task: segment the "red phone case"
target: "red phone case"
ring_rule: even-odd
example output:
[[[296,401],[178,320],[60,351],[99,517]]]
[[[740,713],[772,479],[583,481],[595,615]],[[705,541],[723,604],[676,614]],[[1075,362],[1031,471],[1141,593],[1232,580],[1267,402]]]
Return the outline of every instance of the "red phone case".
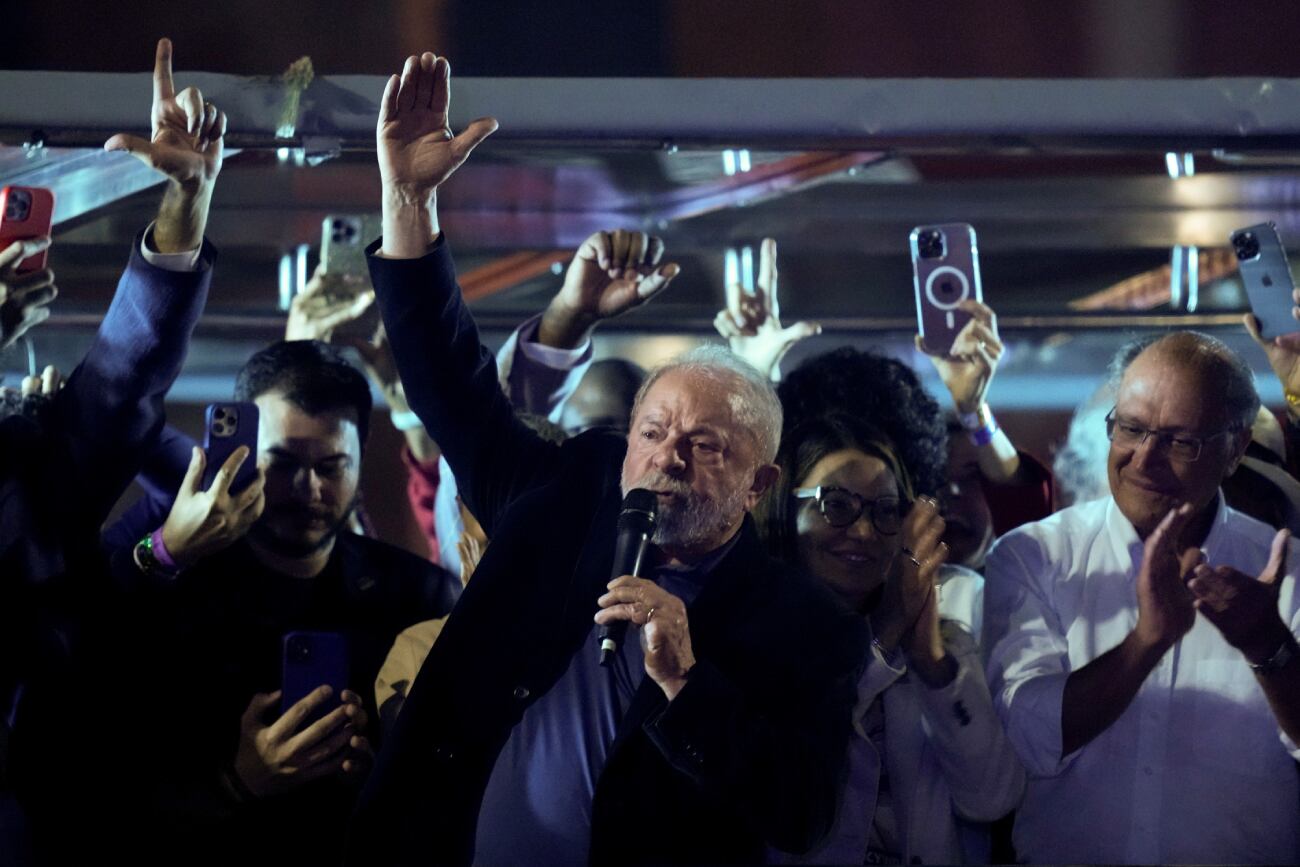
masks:
[[[54,193],[48,189],[35,187],[7,186],[0,190],[0,251],[7,248],[15,241],[50,235],[54,208]],[[48,248],[22,261],[17,270],[23,273],[46,268]],[[25,196],[26,202],[25,213],[20,219],[9,215],[11,200],[17,205]]]

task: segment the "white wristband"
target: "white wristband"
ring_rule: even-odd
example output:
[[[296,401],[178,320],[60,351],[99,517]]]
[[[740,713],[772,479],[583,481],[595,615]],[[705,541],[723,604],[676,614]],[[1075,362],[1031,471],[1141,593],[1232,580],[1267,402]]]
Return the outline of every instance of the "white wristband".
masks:
[[[392,410],[390,414],[391,421],[395,428],[400,431],[407,431],[422,427],[422,423],[417,414],[410,410],[400,411]]]

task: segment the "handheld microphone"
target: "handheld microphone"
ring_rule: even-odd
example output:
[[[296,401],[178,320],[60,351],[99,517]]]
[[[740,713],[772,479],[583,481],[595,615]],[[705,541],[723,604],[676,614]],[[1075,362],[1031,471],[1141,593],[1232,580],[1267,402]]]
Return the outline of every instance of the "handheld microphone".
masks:
[[[610,580],[626,575],[640,577],[643,558],[655,525],[657,512],[657,497],[655,493],[645,489],[638,488],[629,491],[624,500],[617,524],[617,535]],[[600,644],[600,666],[608,666],[618,650],[627,630],[627,621],[618,621],[601,627],[599,634]]]

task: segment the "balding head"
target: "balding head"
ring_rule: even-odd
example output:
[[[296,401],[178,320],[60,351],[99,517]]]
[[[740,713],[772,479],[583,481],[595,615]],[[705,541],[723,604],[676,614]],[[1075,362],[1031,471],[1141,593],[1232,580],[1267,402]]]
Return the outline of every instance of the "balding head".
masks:
[[[1130,342],[1117,353],[1111,364],[1112,384],[1117,392],[1131,365],[1140,357],[1150,355],[1161,357],[1199,383],[1203,389],[1219,396],[1227,422],[1238,428],[1250,428],[1261,406],[1251,368],[1239,355],[1219,339],[1203,333],[1191,331],[1177,331],[1166,334],[1147,336]]]
[[[1218,339],[1194,332],[1176,332],[1128,346],[1118,355],[1112,369],[1118,377],[1107,477],[1116,503],[1141,536],[1148,535],[1170,510],[1188,502],[1209,522],[1221,481],[1235,469],[1249,441],[1249,430],[1260,404],[1250,370],[1241,358]]]

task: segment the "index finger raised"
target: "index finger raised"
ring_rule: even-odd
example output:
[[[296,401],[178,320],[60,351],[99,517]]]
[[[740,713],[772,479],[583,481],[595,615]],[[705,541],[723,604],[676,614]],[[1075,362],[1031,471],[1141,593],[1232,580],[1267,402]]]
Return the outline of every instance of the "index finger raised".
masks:
[[[170,39],[164,37],[158,41],[156,49],[155,67],[153,74],[153,98],[156,103],[173,98],[175,94],[173,77],[172,58],[173,47]]]

